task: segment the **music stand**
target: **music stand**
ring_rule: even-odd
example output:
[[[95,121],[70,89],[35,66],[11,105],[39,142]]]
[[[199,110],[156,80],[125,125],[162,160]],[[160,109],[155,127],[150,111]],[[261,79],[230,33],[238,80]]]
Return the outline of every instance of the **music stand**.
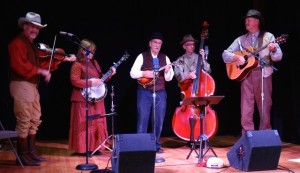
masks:
[[[198,137],[196,141],[200,141],[199,153],[198,158],[198,166],[204,166],[203,163],[203,159],[206,153],[210,150],[212,151],[215,157],[217,157],[217,155],[209,143],[207,135],[203,132],[203,119],[205,116],[205,107],[208,105],[215,105],[219,103],[224,97],[225,96],[208,96],[206,97],[191,97],[184,99],[182,104],[185,105],[192,105],[198,107],[200,110],[200,136]],[[202,144],[204,140],[205,144],[205,146],[208,146],[207,150],[204,153]],[[194,149],[192,148],[189,154],[189,156]]]

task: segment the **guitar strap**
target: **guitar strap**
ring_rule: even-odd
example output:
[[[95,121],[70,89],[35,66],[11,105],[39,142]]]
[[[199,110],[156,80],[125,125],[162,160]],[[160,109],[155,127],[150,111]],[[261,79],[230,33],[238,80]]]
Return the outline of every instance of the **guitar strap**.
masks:
[[[258,43],[258,49],[260,49],[263,45],[263,38],[265,34],[265,31],[262,31],[259,33],[258,40],[259,38]]]
[[[261,31],[259,35],[258,45],[258,49],[260,49],[263,45],[263,39],[265,35],[265,31]],[[273,64],[273,60],[272,62],[270,55],[268,55],[261,58],[263,59],[268,62],[268,63]]]

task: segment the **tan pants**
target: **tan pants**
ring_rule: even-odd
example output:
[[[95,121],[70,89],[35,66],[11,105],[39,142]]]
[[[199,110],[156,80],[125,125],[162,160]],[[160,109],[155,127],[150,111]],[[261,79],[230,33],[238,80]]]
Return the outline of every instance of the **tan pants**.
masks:
[[[11,81],[10,84],[10,92],[14,102],[13,110],[16,117],[16,131],[18,132],[19,136],[20,137],[25,138],[30,134],[36,134],[36,133],[41,122],[40,118],[41,116],[40,96],[37,87],[37,85],[24,81]]]

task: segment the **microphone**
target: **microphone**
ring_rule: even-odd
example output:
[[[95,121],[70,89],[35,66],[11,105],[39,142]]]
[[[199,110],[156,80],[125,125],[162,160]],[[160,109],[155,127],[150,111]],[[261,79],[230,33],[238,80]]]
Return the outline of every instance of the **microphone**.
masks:
[[[208,46],[205,46],[205,51],[204,49],[205,53],[205,58],[207,61],[209,52]]]
[[[240,51],[244,51],[243,50],[240,40],[238,40],[238,44],[239,44]]]
[[[154,72],[159,72],[159,67],[160,69],[159,62],[158,58],[153,58],[153,68]]]
[[[73,37],[74,35],[74,34],[62,31],[60,31],[59,34],[62,35],[70,37]]]

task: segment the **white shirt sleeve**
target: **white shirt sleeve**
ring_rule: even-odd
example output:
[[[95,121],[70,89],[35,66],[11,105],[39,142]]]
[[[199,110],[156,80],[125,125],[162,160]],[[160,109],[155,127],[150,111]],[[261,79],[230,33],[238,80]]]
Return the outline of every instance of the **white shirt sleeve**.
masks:
[[[166,81],[171,81],[174,75],[174,71],[172,67],[171,68],[168,72],[169,73],[164,73],[164,77]],[[167,64],[171,64],[170,60],[166,55],[166,62]]]
[[[143,70],[142,72],[141,68],[143,63],[143,58],[142,54],[139,54],[136,59],[132,67],[130,72],[130,76],[134,79],[137,79],[142,77]]]

